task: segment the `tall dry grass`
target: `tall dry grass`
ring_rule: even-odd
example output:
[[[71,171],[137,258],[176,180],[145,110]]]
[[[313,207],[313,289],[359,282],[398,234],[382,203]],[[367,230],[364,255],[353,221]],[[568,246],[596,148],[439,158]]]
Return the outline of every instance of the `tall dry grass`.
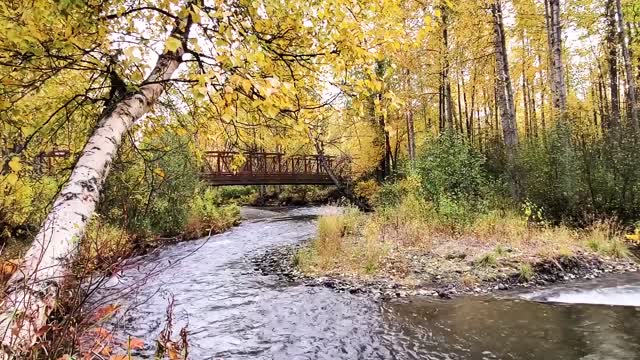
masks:
[[[526,217],[514,211],[491,211],[479,215],[463,227],[452,226],[436,212],[428,202],[408,195],[396,206],[382,209],[372,214],[364,214],[350,208],[344,214],[323,216],[319,219],[317,236],[308,247],[299,252],[296,260],[303,271],[311,273],[350,273],[369,275],[385,268],[385,261],[402,262],[402,257],[417,249],[421,254],[443,244],[449,250],[462,251],[477,264],[484,266],[494,266],[503,258],[521,259],[524,263],[536,259],[541,260],[574,255],[578,252],[591,252],[615,258],[627,258],[629,253],[620,227],[613,221],[597,223],[587,229],[579,230],[562,225],[554,226],[542,223],[530,223]],[[523,276],[529,275],[525,266]]]

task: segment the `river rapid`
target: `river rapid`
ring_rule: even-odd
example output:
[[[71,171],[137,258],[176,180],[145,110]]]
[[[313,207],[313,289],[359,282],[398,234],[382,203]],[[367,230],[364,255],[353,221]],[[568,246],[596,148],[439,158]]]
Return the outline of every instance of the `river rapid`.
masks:
[[[111,283],[110,290],[136,288],[117,299],[127,310],[120,318],[115,331],[122,336],[135,336],[152,345],[165,324],[168,294],[174,296],[174,329],[187,326],[190,359],[536,359],[640,359],[640,274],[632,274],[575,285],[528,293],[510,293],[501,298],[463,297],[451,300],[410,298],[388,301],[376,301],[364,295],[341,293],[325,288],[286,283],[274,276],[265,276],[255,269],[250,259],[271,247],[295,243],[309,239],[316,231],[316,215],[332,208],[299,208],[276,211],[245,209],[244,214],[248,219],[228,232],[205,239],[176,244],[138,259],[135,266],[125,271]],[[152,357],[154,349],[151,345],[140,353]]]

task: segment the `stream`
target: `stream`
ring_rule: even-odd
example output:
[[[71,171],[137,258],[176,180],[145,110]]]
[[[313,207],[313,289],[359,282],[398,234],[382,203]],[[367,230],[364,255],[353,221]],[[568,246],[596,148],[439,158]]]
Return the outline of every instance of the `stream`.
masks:
[[[165,324],[168,294],[174,295],[174,332],[187,325],[190,359],[534,359],[640,359],[640,273],[582,284],[530,292],[510,293],[499,297],[463,297],[452,300],[411,298],[379,302],[363,296],[336,292],[330,289],[284,283],[275,276],[264,276],[255,270],[249,258],[271,247],[299,242],[310,238],[315,232],[316,215],[328,208],[299,208],[277,211],[243,209],[248,220],[228,232],[205,239],[176,244],[138,259],[137,265],[120,275],[111,288],[137,288],[119,300],[130,307],[115,331],[142,339],[152,345]],[[142,355],[152,356],[153,348],[147,348]],[[147,275],[159,267],[165,269],[152,276]]]

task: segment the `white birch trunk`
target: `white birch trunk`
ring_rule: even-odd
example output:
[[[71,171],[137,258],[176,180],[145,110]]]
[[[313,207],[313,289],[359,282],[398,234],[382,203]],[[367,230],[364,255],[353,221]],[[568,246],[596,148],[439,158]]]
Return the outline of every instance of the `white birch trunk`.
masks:
[[[492,5],[492,11],[494,23],[494,43],[496,63],[497,85],[497,99],[500,109],[504,140],[510,158],[514,157],[509,154],[515,151],[518,144],[518,138],[517,127],[515,119],[515,110],[512,85],[510,78],[508,61],[506,52],[505,39],[501,6],[499,1]]]
[[[638,113],[637,92],[634,73],[633,72],[630,51],[627,42],[626,30],[624,18],[620,0],[616,0],[616,5],[618,28],[619,40],[624,62],[627,92],[627,97],[629,113],[629,119],[634,130],[637,134],[640,128],[638,121]]]
[[[552,101],[553,108],[556,113],[555,115],[559,115],[560,119],[564,119],[567,109],[567,91],[562,53],[562,31],[560,15],[560,0],[545,0],[545,6],[547,21],[547,26],[549,46],[551,65],[550,63],[551,77]]]
[[[2,334],[2,348],[0,352],[2,358],[20,358],[20,352],[24,351],[37,341],[39,329],[47,324],[48,317],[57,300],[57,295],[67,271],[67,265],[77,251],[79,241],[83,236],[86,224],[94,212],[105,180],[124,134],[140,118],[147,113],[164,90],[165,83],[180,65],[184,50],[180,47],[174,51],[165,51],[159,58],[155,67],[139,91],[122,99],[113,106],[113,110],[105,113],[94,130],[74,168],[70,177],[55,200],[52,207],[26,255],[23,264],[7,285],[10,291],[3,301],[0,323]],[[177,24],[170,36],[182,39],[187,36],[188,26]]]
[[[515,116],[515,109],[513,91],[509,70],[509,65],[507,53],[502,11],[500,0],[496,0],[491,6],[491,11],[493,16],[494,38],[494,43],[496,63],[496,74],[497,78],[496,95],[499,108],[506,151],[508,172],[511,178],[511,188],[512,196],[516,199],[520,199],[519,177],[517,172],[516,165],[518,146],[518,134]]]

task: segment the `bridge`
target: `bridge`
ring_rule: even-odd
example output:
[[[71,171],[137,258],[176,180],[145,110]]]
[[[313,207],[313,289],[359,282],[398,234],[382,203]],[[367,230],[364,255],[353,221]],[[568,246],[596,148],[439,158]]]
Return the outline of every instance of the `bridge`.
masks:
[[[294,155],[288,156],[282,153],[254,152],[242,153],[230,151],[206,151],[205,156],[205,163],[200,177],[211,186],[237,185],[334,185],[332,177],[341,182],[349,179],[350,163],[347,158],[339,158],[332,156],[310,155]],[[237,163],[240,158],[244,158],[244,162]]]

